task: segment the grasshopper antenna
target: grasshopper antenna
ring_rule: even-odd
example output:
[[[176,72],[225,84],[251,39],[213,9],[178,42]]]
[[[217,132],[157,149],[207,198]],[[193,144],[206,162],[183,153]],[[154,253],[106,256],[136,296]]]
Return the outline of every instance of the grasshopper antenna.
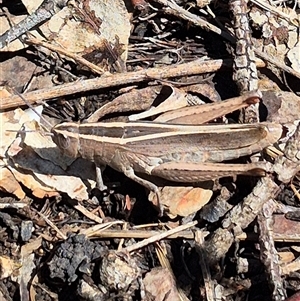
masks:
[[[45,122],[48,127],[49,125],[49,129],[45,126],[48,132],[49,132],[48,135],[50,134],[51,136],[51,130],[52,126],[38,111],[21,95],[23,94],[21,94],[13,87],[11,87],[11,88],[17,96],[18,95],[24,102],[38,117]]]

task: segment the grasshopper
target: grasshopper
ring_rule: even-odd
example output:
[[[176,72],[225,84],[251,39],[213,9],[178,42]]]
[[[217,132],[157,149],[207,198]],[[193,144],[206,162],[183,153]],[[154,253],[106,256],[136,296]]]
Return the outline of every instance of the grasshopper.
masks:
[[[79,124],[72,122],[66,122],[55,126],[51,131],[54,143],[67,155],[74,157],[80,157],[93,161],[97,165],[108,165],[118,171],[122,172],[129,178],[158,194],[158,187],[153,183],[143,178],[140,174],[152,175],[173,181],[189,183],[214,179],[227,176],[233,176],[237,174],[246,174],[263,175],[267,169],[266,164],[262,162],[246,164],[226,164],[221,162],[234,159],[257,152],[274,143],[281,137],[282,131],[281,125],[269,123],[249,124],[231,124],[190,125],[153,122],[127,122],[93,123]],[[200,109],[191,106],[191,112]],[[258,97],[260,95],[251,93],[251,97]],[[226,111],[230,111],[229,105]]]
[[[159,201],[159,189],[154,183],[142,177],[142,174],[150,175],[177,182],[191,183],[240,174],[263,175],[268,171],[268,165],[263,162],[244,164],[233,164],[219,163],[257,152],[274,143],[282,136],[282,125],[269,123],[247,124],[220,124],[200,125],[178,124],[183,122],[185,118],[195,120],[195,116],[202,122],[217,118],[221,114],[226,114],[230,112],[247,106],[258,101],[261,96],[259,92],[249,92],[248,94],[212,105],[200,105],[169,112],[164,116],[164,122],[113,122],[107,123],[101,122],[80,124],[73,122],[67,122],[54,126],[51,130],[52,140],[64,154],[75,158],[80,157],[94,162],[96,166],[103,165],[108,165],[118,171],[122,172],[129,178],[156,193]],[[17,94],[30,106],[21,94]]]

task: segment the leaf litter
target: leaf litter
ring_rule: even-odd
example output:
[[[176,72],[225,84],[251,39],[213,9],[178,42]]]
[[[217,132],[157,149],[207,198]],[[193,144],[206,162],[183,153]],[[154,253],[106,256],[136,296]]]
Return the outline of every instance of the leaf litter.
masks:
[[[39,118],[25,104],[13,90],[18,91],[54,124],[64,121],[85,122],[103,122],[140,120],[168,122],[168,112],[181,114],[192,105],[219,102],[239,95],[236,83],[232,80],[233,36],[232,16],[226,3],[191,1],[70,1],[24,1],[13,7],[5,2],[0,5],[3,13],[0,17],[3,83],[1,92],[0,203],[0,299],[7,300],[214,300],[287,300],[299,290],[299,165],[299,77],[299,20],[299,7],[288,2],[270,5],[260,1],[249,1],[246,18],[250,21],[255,53],[265,61],[255,59],[258,70],[258,87],[262,91],[261,120],[284,124],[284,137],[259,160],[266,158],[274,164],[278,178],[275,183],[270,176],[261,179],[245,176],[192,185],[170,183],[161,179],[152,179],[159,187],[165,216],[159,217],[157,196],[108,167],[103,174],[104,190],[98,190],[94,163],[83,159],[66,157],[56,146]],[[229,123],[237,119],[235,114],[225,113],[217,118],[205,117],[212,122]],[[176,120],[195,123],[190,116]]]

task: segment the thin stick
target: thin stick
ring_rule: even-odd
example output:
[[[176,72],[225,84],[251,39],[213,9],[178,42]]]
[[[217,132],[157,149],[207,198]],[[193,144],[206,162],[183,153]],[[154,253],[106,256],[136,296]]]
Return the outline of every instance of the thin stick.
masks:
[[[54,229],[57,233],[58,234],[60,235],[62,239],[66,240],[67,238],[67,236],[59,230],[57,226],[42,213],[36,210],[35,210],[37,214],[41,216],[50,227]]]
[[[101,68],[85,59],[80,56],[70,52],[62,48],[40,40],[34,37],[31,36],[26,38],[25,43],[41,46],[55,52],[70,58],[87,67],[92,71],[100,75],[102,75],[105,71]]]
[[[173,229],[169,230],[165,232],[151,237],[137,243],[133,245],[127,247],[122,250],[126,251],[129,252],[129,253],[141,248],[142,248],[150,244],[163,239],[171,235],[179,232],[185,230],[194,226],[199,222],[197,221],[192,221],[194,222],[190,222],[184,225],[179,226]]]
[[[96,78],[69,83],[47,89],[43,89],[26,93],[22,95],[28,102],[32,104],[40,101],[83,92],[122,85],[127,84],[131,84],[144,81],[151,81],[153,77],[162,79],[174,77],[179,77],[191,75],[216,72],[222,68],[232,68],[232,60],[211,60],[203,61],[203,59],[199,59],[197,60],[179,65],[156,68],[150,68],[146,70],[141,70],[133,72],[113,74],[113,75],[102,76],[101,78]],[[17,107],[23,104],[20,100],[18,96],[14,95],[13,96],[7,97],[0,100],[0,111]],[[256,62],[257,67],[264,67],[265,63],[260,60]]]

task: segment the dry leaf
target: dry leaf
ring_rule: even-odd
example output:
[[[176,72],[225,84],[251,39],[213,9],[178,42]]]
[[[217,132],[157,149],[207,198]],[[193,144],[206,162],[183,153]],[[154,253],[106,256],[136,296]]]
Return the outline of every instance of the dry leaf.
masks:
[[[298,234],[299,232],[299,222],[290,220],[284,217],[286,216],[283,215],[273,215],[274,223],[273,227],[273,231],[275,235],[279,235],[283,237],[292,237]]]
[[[160,206],[162,204],[168,215],[174,217],[178,215],[183,216],[187,216],[200,210],[204,205],[208,203],[213,193],[211,190],[209,190],[197,187],[178,187],[166,186],[160,189]],[[153,204],[157,205],[157,198],[155,193],[150,192],[149,199]]]
[[[300,97],[295,94],[296,93],[281,91],[264,91],[263,94],[263,102],[265,106],[266,106],[268,110],[268,114],[267,121],[283,124],[291,128],[291,131],[296,129],[296,125],[300,118]]]
[[[278,252],[278,254],[280,258],[281,263],[287,263],[291,262],[295,259],[295,255],[291,252],[285,251],[287,252]]]
[[[21,186],[14,175],[10,170],[5,167],[4,167],[0,169],[0,190],[14,195],[19,199],[23,199],[26,195]]]
[[[25,146],[18,154],[11,158],[17,167],[23,169],[26,175],[28,173],[34,175],[35,178],[45,186],[47,186],[57,191],[64,192],[68,194],[71,198],[79,200],[87,199],[88,197],[87,189],[85,185],[79,177],[72,176],[56,165],[52,162],[44,159],[37,155],[31,147]]]
[[[45,37],[52,41],[57,45],[71,52],[78,54],[86,54],[86,50],[90,47],[101,49],[103,50],[107,40],[110,45],[115,45],[118,41],[123,47],[125,51],[122,55],[122,59],[126,61],[127,55],[127,46],[131,27],[127,10],[123,0],[110,1],[106,0],[99,1],[97,0],[89,0],[91,1],[78,2],[79,9],[75,8],[70,5],[65,7],[56,14],[47,22],[39,26],[39,31],[42,35],[35,31],[30,31],[34,36],[41,40]],[[29,46],[23,44],[18,38],[0,51],[16,51]],[[35,1],[26,0],[22,2],[30,14],[34,13],[41,3],[41,0]],[[5,15],[0,18],[0,28],[2,33],[8,30],[10,26]],[[11,18],[14,24],[18,24],[22,20],[29,16],[13,16],[12,14]]]
[[[11,166],[8,166],[9,171],[11,172],[15,180],[22,184],[26,187],[31,190],[33,195],[39,198],[50,197],[56,196],[59,194],[54,188],[48,187],[44,185],[40,182],[32,175],[27,173],[23,173],[19,171]],[[12,192],[15,196],[21,199],[25,197],[25,194],[22,189],[23,194],[17,194],[18,191]],[[5,183],[5,188],[12,187],[14,181],[10,181]]]
[[[18,270],[20,266],[20,263],[9,258],[8,256],[3,255],[1,256],[0,257],[0,279],[4,279],[10,276],[19,274],[18,273]]]

